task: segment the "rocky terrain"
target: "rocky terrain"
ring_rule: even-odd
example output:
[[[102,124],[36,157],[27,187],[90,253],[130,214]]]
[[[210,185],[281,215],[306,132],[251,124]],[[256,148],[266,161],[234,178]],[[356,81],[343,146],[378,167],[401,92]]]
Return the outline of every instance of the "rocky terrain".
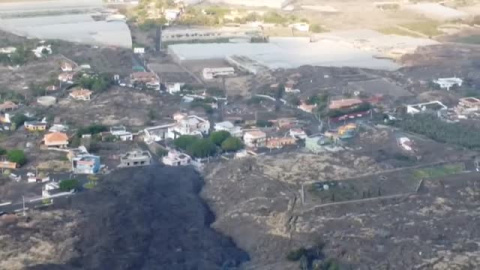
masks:
[[[209,269],[232,269],[249,258],[248,254],[237,248],[230,239],[211,229],[209,225],[215,218],[197,195],[202,186],[202,180],[194,170],[152,166],[136,169],[127,169],[115,172],[98,186],[95,190],[81,193],[71,199],[56,203],[56,210],[29,213],[28,219],[21,221],[6,221],[8,216],[2,217],[1,238],[1,269],[42,269]]]
[[[418,193],[390,197],[320,205],[309,202],[302,204],[301,193],[301,184],[314,180],[332,180],[368,174],[376,170],[369,157],[338,153],[319,156],[307,154],[277,156],[274,162],[274,157],[258,157],[254,159],[238,160],[213,165],[207,170],[205,187],[202,193],[217,215],[213,227],[232,237],[239,246],[250,253],[252,260],[245,264],[245,269],[298,269],[299,264],[285,259],[292,250],[324,243],[326,257],[335,259],[343,269],[474,269],[478,262],[480,236],[479,187],[476,172],[424,181]]]

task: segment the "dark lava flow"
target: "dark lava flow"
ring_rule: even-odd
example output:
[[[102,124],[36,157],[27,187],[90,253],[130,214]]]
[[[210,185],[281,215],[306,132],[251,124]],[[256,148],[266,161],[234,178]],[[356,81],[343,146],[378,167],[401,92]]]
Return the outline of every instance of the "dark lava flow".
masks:
[[[120,170],[115,172],[99,185],[95,190],[84,192],[73,197],[70,208],[82,210],[86,217],[77,230],[79,239],[75,246],[78,256],[66,265],[45,265],[33,267],[31,269],[121,269],[144,270],[165,269],[171,270],[182,269],[234,269],[249,258],[247,253],[237,248],[231,240],[210,228],[214,216],[198,195],[203,183],[201,178],[193,169],[153,166],[141,168]]]

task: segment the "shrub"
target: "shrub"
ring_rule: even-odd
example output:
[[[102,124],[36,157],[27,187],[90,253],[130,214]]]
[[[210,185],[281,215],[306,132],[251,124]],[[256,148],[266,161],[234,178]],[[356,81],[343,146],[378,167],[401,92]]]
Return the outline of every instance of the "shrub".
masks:
[[[202,158],[214,155],[216,151],[216,147],[214,143],[207,139],[199,139],[195,141],[187,148],[187,151],[191,156],[199,158]]]
[[[209,138],[212,142],[218,146],[222,145],[222,144],[225,140],[231,136],[229,132],[227,131],[215,131],[210,134]]]
[[[60,190],[66,192],[73,190],[75,190],[79,188],[80,184],[78,180],[74,179],[69,179],[67,180],[62,180],[59,185]]]
[[[17,149],[16,149],[9,151],[7,154],[7,158],[10,162],[14,162],[20,165],[20,166],[25,164],[27,161],[24,151]]]
[[[228,137],[221,145],[222,149],[225,151],[235,151],[239,150],[243,148],[243,144],[241,140],[238,138],[232,137]]]

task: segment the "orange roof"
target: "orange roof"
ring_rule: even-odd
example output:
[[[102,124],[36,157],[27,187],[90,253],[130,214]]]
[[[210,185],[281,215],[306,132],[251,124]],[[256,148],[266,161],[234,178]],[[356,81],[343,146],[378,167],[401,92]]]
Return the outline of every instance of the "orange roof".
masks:
[[[145,81],[143,82],[156,81],[157,79],[157,78],[155,74],[150,72],[135,72],[131,74],[131,78],[134,80]]]
[[[329,109],[338,109],[346,107],[348,107],[360,104],[363,102],[361,101],[363,100],[351,98],[353,99],[345,99],[337,100],[333,100],[330,102]]]
[[[93,92],[87,89],[81,88],[80,89],[76,89],[71,92],[70,95],[74,97],[90,96],[92,93]]]
[[[18,107],[19,106],[14,103],[15,102],[9,101],[5,101],[4,103],[0,104],[0,110],[5,110],[14,109]]]
[[[302,104],[298,106],[298,108],[304,111],[309,112],[311,113],[316,106],[315,104],[309,105],[305,103],[302,103]]]
[[[53,132],[55,133],[46,134],[44,137],[45,144],[60,143],[68,142],[68,138],[67,134],[59,132]]]

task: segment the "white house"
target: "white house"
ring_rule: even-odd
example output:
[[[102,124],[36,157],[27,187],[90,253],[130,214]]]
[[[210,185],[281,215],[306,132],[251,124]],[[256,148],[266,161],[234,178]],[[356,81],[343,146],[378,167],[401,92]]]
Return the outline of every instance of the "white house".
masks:
[[[244,142],[247,147],[258,147],[265,146],[266,142],[266,133],[263,132],[258,130],[255,130],[251,131],[246,131],[243,137]]]
[[[302,32],[308,32],[309,30],[310,25],[307,23],[301,22],[303,23],[299,23],[291,24],[290,27],[295,30]]]
[[[32,51],[37,58],[40,58],[44,56],[44,53],[48,54],[52,54],[52,52],[51,45],[42,45],[32,50]]]
[[[15,53],[17,49],[14,47],[2,47],[4,48],[0,48],[0,54],[10,54]]]
[[[204,68],[203,71],[203,78],[209,80],[219,76],[227,76],[234,75],[235,73],[235,71],[233,67],[222,67],[218,68]]]
[[[168,129],[168,138],[174,139],[182,135],[195,135],[202,136],[208,133],[210,129],[210,124],[208,120],[202,118],[195,115],[190,115],[178,120],[176,124]]]
[[[166,165],[173,166],[182,166],[189,165],[191,162],[191,157],[187,155],[174,150],[169,150],[168,155],[162,158],[162,162]]]
[[[110,128],[110,133],[114,136],[118,138],[122,141],[132,141],[133,139],[133,134],[130,132],[126,131],[126,128],[123,126],[115,126]]]
[[[149,144],[155,142],[161,141],[167,138],[168,136],[168,130],[175,125],[175,123],[172,123],[168,124],[162,125],[146,128],[144,130],[144,139],[145,143]]]
[[[178,9],[166,9],[164,12],[164,16],[167,21],[170,22],[176,20],[179,16],[181,11]]]
[[[446,89],[447,91],[451,89],[450,88],[456,85],[460,87],[462,86],[463,82],[463,80],[459,78],[455,77],[450,77],[452,78],[440,78],[436,80],[433,80],[434,83],[440,86],[441,89]]]
[[[439,101],[433,101],[429,102],[410,105],[407,105],[407,113],[412,115],[415,114],[423,112],[436,112],[438,113],[442,111],[445,111],[449,108]]]
[[[292,128],[291,130],[290,128],[289,134],[292,138],[301,139],[306,139],[307,137],[305,131],[299,128]]]
[[[181,87],[185,84],[184,83],[180,83],[176,82],[174,83],[167,83],[165,84],[166,88],[166,92],[173,95],[173,94],[177,93],[181,91]]]
[[[239,127],[234,125],[232,122],[228,121],[222,121],[224,122],[215,123],[214,126],[214,130],[217,131],[225,131],[229,132],[232,136],[236,137],[241,138],[243,134],[242,129]]]

